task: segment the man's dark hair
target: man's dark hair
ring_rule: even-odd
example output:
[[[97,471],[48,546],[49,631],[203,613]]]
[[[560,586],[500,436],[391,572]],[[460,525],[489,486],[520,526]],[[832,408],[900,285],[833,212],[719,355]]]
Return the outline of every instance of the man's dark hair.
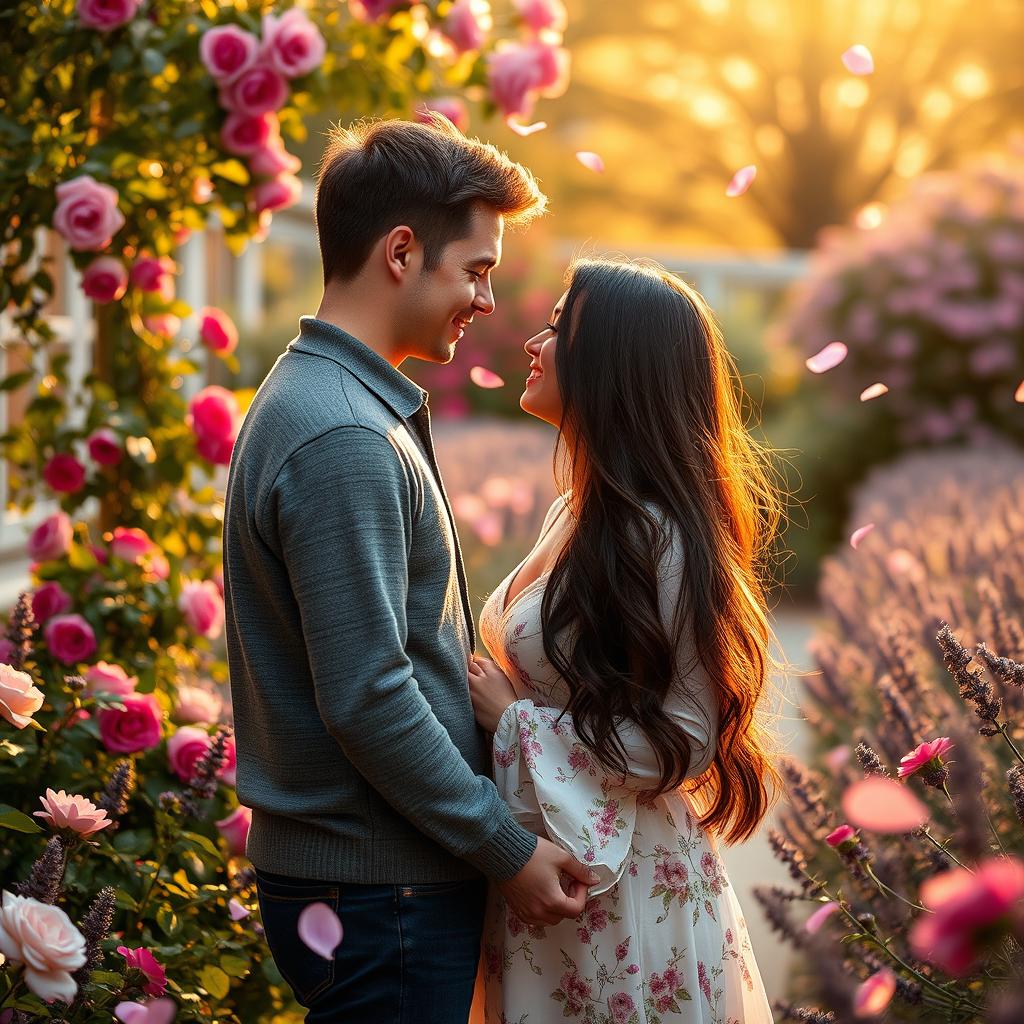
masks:
[[[359,274],[376,242],[399,223],[411,227],[424,249],[425,270],[437,269],[445,246],[468,235],[474,203],[483,203],[504,216],[508,225],[526,223],[544,211],[547,201],[531,172],[491,145],[464,136],[448,119],[435,114],[428,125],[395,120],[359,122],[347,128],[335,127],[319,169],[315,213],[325,284],[333,279],[348,280]]]

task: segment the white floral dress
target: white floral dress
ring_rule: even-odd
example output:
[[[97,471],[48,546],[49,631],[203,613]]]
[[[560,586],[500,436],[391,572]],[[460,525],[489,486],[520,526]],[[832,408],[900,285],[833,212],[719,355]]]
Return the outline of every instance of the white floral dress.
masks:
[[[545,1024],[570,1018],[593,1024],[771,1024],[771,1014],[742,913],[712,839],[700,826],[685,794],[676,792],[642,803],[636,797],[658,774],[656,757],[638,730],[617,727],[629,757],[628,777],[608,775],[574,734],[570,715],[557,720],[568,691],[543,652],[539,612],[547,573],[527,585],[505,609],[506,593],[524,561],[496,588],[483,609],[479,631],[493,658],[511,680],[519,699],[504,713],[494,738],[493,762],[497,787],[525,828],[548,837],[597,871],[600,877],[580,918],[545,927],[528,927],[506,906],[497,887],[491,887],[482,946],[487,1024]],[[702,774],[713,756],[718,721],[706,676],[696,666],[686,678],[685,696],[665,708],[687,732],[694,746],[690,775]],[[551,529],[567,530],[572,521],[561,497],[550,508],[541,536]],[[658,585],[661,595],[670,594],[672,573],[681,571],[681,546],[675,543]]]

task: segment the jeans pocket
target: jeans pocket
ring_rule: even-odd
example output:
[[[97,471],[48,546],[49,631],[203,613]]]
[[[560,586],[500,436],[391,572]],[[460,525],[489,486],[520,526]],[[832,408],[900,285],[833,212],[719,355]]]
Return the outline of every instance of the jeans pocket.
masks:
[[[335,976],[335,958],[328,961],[307,947],[298,936],[298,921],[303,909],[319,901],[329,906],[334,913],[340,915],[341,889],[339,885],[313,881],[269,879],[257,873],[257,889],[263,927],[275,964],[301,1004],[307,1007],[333,984]]]
[[[405,898],[444,896],[450,897],[461,892],[466,893],[467,897],[474,897],[483,892],[486,884],[485,879],[475,879],[405,885],[399,887],[400,895]]]

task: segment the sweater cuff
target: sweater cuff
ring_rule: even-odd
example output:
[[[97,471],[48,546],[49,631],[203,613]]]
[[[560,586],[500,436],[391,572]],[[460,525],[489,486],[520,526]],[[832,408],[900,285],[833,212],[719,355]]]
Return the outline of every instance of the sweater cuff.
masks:
[[[495,882],[507,881],[519,872],[531,858],[537,846],[538,837],[525,829],[517,821],[505,804],[502,819],[496,832],[484,845],[463,858]]]

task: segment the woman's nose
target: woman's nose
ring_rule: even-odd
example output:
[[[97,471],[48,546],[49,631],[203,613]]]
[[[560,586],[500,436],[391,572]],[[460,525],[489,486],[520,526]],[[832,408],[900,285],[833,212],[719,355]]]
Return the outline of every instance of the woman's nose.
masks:
[[[532,357],[538,354],[541,346],[540,336],[536,335],[527,341],[524,346],[525,351]]]

